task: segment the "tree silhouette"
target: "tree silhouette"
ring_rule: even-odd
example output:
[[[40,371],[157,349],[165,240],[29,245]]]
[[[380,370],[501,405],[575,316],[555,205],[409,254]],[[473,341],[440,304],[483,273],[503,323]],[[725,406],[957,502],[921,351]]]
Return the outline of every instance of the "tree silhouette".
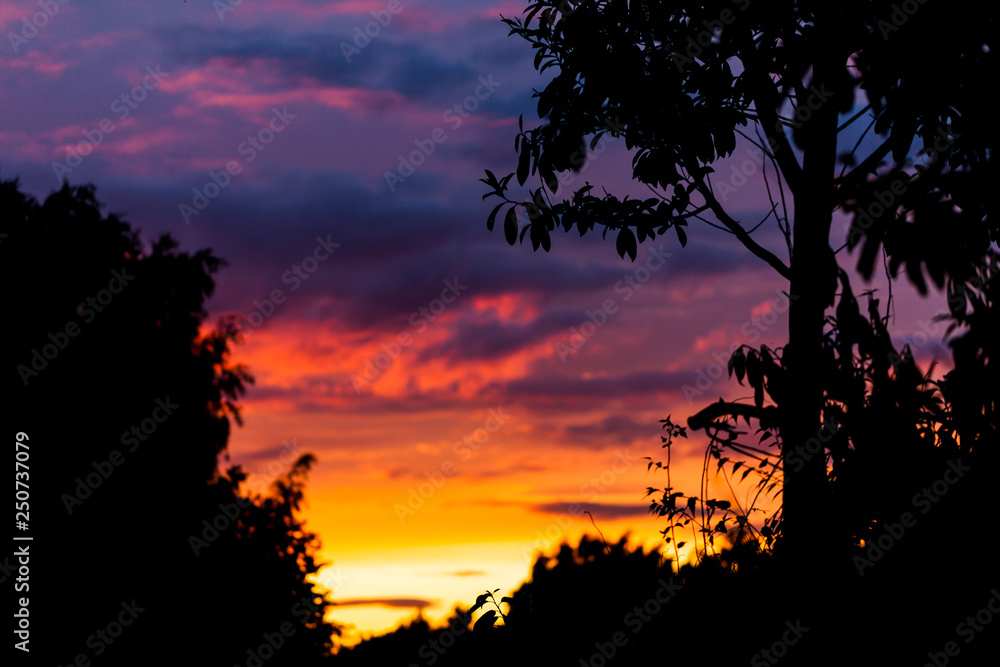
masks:
[[[197,544],[199,552],[191,590],[210,591],[218,587],[220,576],[238,585],[225,588],[226,614],[220,614],[218,608],[207,606],[196,613],[205,630],[203,645],[218,647],[200,658],[224,664],[247,664],[251,653],[263,662],[280,665],[326,665],[333,647],[333,637],[340,634],[340,626],[324,619],[331,605],[323,592],[305,578],[320,571],[315,553],[321,548],[317,536],[305,529],[298,514],[304,495],[306,474],[316,460],[308,453],[299,458],[286,473],[274,481],[268,493],[262,496],[250,494],[241,488],[247,476],[238,466],[230,469],[210,486],[212,507],[238,505],[241,509],[238,519],[209,544]],[[272,647],[275,656],[268,658],[265,647]]]
[[[809,644],[799,648],[798,659],[833,664],[855,661],[862,650],[870,663],[919,661],[957,639],[960,620],[978,611],[1000,581],[997,565],[978,548],[975,536],[983,531],[981,508],[989,505],[1000,446],[995,383],[995,334],[1000,308],[996,300],[1000,258],[992,252],[952,304],[955,311],[934,325],[952,332],[955,368],[938,381],[918,369],[909,345],[896,348],[872,294],[864,311],[844,284],[836,319],[831,318],[823,342],[830,379],[824,411],[827,433],[814,443],[828,449],[828,488],[837,511],[823,529],[836,538],[836,552],[809,555],[810,564],[823,564],[822,585],[802,598],[802,580],[759,552],[758,546],[774,542],[767,523],[758,532],[750,522],[723,524],[724,519],[750,515],[745,507],[736,512],[716,503],[719,513],[705,521],[682,494],[667,489],[650,505],[654,513],[669,517],[668,542],[686,525],[707,526],[707,533],[726,533],[728,543],[740,546],[705,557],[692,577],[705,570],[753,577],[749,592],[776,598],[770,610],[780,616],[808,618],[813,630]],[[730,461],[728,452],[740,452],[748,443],[740,442],[736,420],[715,422],[708,429],[711,441],[703,475],[718,472],[729,479],[747,460]],[[761,460],[758,488],[779,479],[810,453],[802,450],[789,451],[783,459],[768,451],[751,450]],[[997,649],[997,628],[989,628],[968,647],[960,641],[964,664],[980,664]],[[667,419],[667,446],[686,433]],[[921,638],[904,646],[886,643],[886,638],[903,634]]]
[[[537,173],[542,185],[523,200],[508,193],[513,174],[482,179],[501,200],[486,221],[491,230],[500,215],[509,244],[529,236],[535,249],[549,250],[554,229],[615,232],[617,253],[635,258],[637,243],[673,229],[683,247],[693,220],[726,230],[789,282],[789,342],[782,348],[741,346],[730,358],[729,372],[755,392],[752,404],[720,401],[690,417],[687,426],[710,436],[704,474],[754,475],[761,490],[781,492],[782,512],[760,527],[751,522],[753,508],[701,497],[688,497],[669,486],[651,503],[651,511],[669,517],[668,543],[682,526],[706,542],[701,565],[680,571],[703,595],[762,606],[750,632],[735,635],[758,646],[784,622],[804,617],[815,630],[785,662],[803,664],[949,662],[959,650],[963,664],[981,664],[998,649],[996,627],[970,631],[964,620],[974,616],[1000,581],[995,565],[975,548],[998,457],[996,375],[996,205],[991,196],[997,131],[984,97],[997,72],[995,46],[996,11],[966,4],[867,2],[587,2],[532,3],[525,18],[505,22],[536,49],[535,67],[556,75],[538,96],[541,125],[517,134],[518,184]],[[875,295],[859,298],[837,259],[842,250],[855,253],[861,278],[871,279],[880,258],[892,279],[902,273],[924,294],[930,282],[947,293],[954,369],[939,381],[920,371],[908,346],[897,349]],[[622,138],[633,155],[633,178],[654,193],[648,200],[593,195],[590,183],[559,202],[560,172],[582,167],[588,136],[595,142],[606,134]],[[770,208],[759,220],[739,220],[725,207],[735,189],[730,159],[741,144],[756,149]],[[689,624],[675,626],[698,646],[716,645],[714,629]],[[712,536],[723,533],[734,547],[710,553]],[[687,432],[666,419],[665,446]],[[754,440],[743,439],[737,421],[758,424]],[[958,550],[958,563],[927,554]],[[767,222],[778,231],[768,237],[754,232]],[[842,238],[834,224],[836,214],[847,219]],[[705,619],[707,610],[691,604],[686,611]],[[774,546],[774,558],[761,558],[760,546]],[[753,652],[736,657],[773,664]],[[699,659],[670,647],[672,658]],[[920,638],[903,646],[891,640],[902,636]],[[529,223],[519,228],[518,211],[525,211]]]
[[[850,297],[849,278],[838,268],[837,255],[844,247],[857,252],[859,273],[870,279],[881,253],[892,277],[902,270],[922,293],[929,279],[939,287],[965,284],[998,232],[995,202],[988,188],[997,173],[994,157],[997,130],[984,96],[997,75],[995,51],[996,8],[964,3],[910,3],[904,7],[888,0],[832,2],[717,0],[702,2],[541,1],[529,5],[525,19],[505,19],[512,32],[531,42],[540,73],[553,67],[554,79],[536,95],[542,124],[517,134],[519,185],[537,172],[542,184],[523,200],[507,195],[512,175],[482,179],[502,201],[487,219],[490,230],[505,204],[504,227],[509,244],[528,235],[534,248],[550,249],[553,230],[617,230],[617,253],[635,258],[637,243],[673,229],[684,246],[691,221],[703,221],[730,233],[789,283],[789,341],[783,349],[746,354],[742,370],[755,390],[755,404],[712,405],[690,423],[704,428],[725,417],[753,418],[773,428],[779,452],[791,452],[822,432],[832,383],[827,311]],[[790,565],[807,570],[820,554],[835,553],[831,488],[827,480],[828,449],[784,470],[780,543]],[[646,200],[592,195],[590,183],[562,201],[553,201],[562,171],[580,169],[586,154],[585,138],[607,135],[622,137],[633,156],[633,178],[653,192]],[[739,220],[726,210],[729,170],[717,166],[743,142],[759,151],[770,208],[762,220]],[[770,249],[753,232],[766,222],[780,230],[781,251]],[[851,219],[843,248],[839,244],[833,222],[838,211]],[[529,222],[518,228],[517,210],[526,211]]]
[[[120,216],[102,213],[92,186],[64,187],[41,202],[22,192],[17,179],[0,181],[0,265],[12,323],[4,332],[6,419],[10,433],[25,432],[29,449],[31,579],[30,583],[31,655],[53,664],[71,664],[81,655],[100,664],[131,664],[154,653],[167,664],[193,661],[208,664],[240,664],[286,621],[295,629],[269,664],[312,663],[326,651],[335,628],[322,620],[330,604],[304,577],[316,571],[314,536],[304,531],[297,512],[310,459],[301,460],[268,497],[250,499],[239,493],[242,472],[217,473],[217,457],[227,446],[231,420],[239,421],[238,399],[252,378],[243,366],[230,361],[230,346],[238,337],[233,322],[223,321],[216,330],[202,331],[205,299],[214,291],[214,274],[224,263],[208,250],[186,253],[166,234],[147,246]]]
[[[468,609],[457,608],[443,628],[433,629],[421,618],[388,634],[366,640],[352,649],[338,653],[337,660],[344,665],[435,665],[443,667],[473,664],[505,666],[519,661],[542,665],[605,664],[608,653],[598,654],[597,642],[614,655],[607,664],[638,665],[663,656],[661,637],[666,626],[677,621],[666,612],[684,593],[657,553],[628,549],[625,538],[607,546],[602,539],[583,536],[576,547],[563,543],[553,557],[538,553],[528,579],[500,605],[509,605],[503,625],[492,625],[487,613],[470,625],[471,615],[481,604]],[[596,654],[600,662],[591,662]],[[692,609],[682,602],[684,610]]]

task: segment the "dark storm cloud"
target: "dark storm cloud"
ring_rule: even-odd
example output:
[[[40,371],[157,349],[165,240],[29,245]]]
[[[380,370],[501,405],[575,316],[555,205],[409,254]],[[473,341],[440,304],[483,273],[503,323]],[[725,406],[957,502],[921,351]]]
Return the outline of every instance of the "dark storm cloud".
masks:
[[[379,606],[397,608],[411,608],[422,609],[435,605],[437,601],[418,598],[349,598],[345,599],[338,599],[335,604],[340,607],[353,606]]]
[[[451,51],[448,58],[427,47],[425,34],[403,41],[377,38],[349,60],[342,54],[341,43],[352,43],[349,35],[330,32],[299,34],[284,34],[265,29],[236,30],[220,27],[180,26],[157,29],[154,33],[169,60],[180,67],[201,67],[213,58],[225,59],[235,66],[254,60],[269,60],[287,86],[293,86],[307,78],[331,85],[397,92],[411,99],[448,107],[470,94],[478,78],[509,68],[512,54],[508,44],[502,41],[490,42],[477,48],[477,59],[461,58],[462,39],[455,42],[460,52]],[[517,81],[503,76],[499,97],[505,100],[504,106],[495,107],[497,112],[523,111],[532,86],[538,86],[538,80],[530,80],[522,75]],[[477,28],[484,30],[496,29],[483,22],[476,22]],[[524,57],[530,56],[530,48],[524,47]]]
[[[603,448],[613,444],[626,444],[638,439],[646,439],[655,438],[661,430],[659,424],[655,422],[639,422],[626,415],[610,415],[596,422],[568,425],[564,430],[564,439],[576,444]]]
[[[610,520],[640,517],[648,515],[648,506],[640,504],[584,503],[573,501],[567,502],[553,502],[537,504],[530,507],[533,512],[544,514],[582,514],[588,511],[592,514],[595,520]]]
[[[421,352],[420,361],[443,357],[456,361],[470,361],[502,358],[544,340],[555,333],[564,331],[567,327],[579,323],[579,314],[575,311],[549,310],[527,323],[508,323],[498,317],[485,321],[460,321],[452,330],[448,339]]]

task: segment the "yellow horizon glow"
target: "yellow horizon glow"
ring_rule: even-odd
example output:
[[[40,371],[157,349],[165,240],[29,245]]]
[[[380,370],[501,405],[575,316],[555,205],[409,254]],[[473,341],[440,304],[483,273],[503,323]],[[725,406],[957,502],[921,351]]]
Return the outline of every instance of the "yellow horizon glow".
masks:
[[[645,457],[665,461],[660,420],[671,413],[679,424],[702,405],[740,388],[722,378],[694,402],[679,388],[656,387],[634,395],[580,393],[566,387],[588,382],[606,385],[622,374],[657,370],[667,374],[700,363],[719,364],[711,354],[712,336],[703,341],[693,332],[673,337],[653,354],[638,356],[627,351],[643,346],[648,337],[624,319],[653,317],[651,329],[690,315],[681,309],[645,310],[642,303],[673,303],[666,292],[650,286],[631,302],[616,331],[606,328],[573,358],[560,361],[552,346],[567,337],[564,330],[508,354],[455,363],[434,348],[452,339],[461,319],[531,323],[541,310],[530,296],[473,297],[445,313],[371,381],[351,382],[397,336],[390,332],[352,332],[334,321],[306,323],[293,321],[252,331],[233,352],[258,378],[242,402],[244,426],[233,430],[228,451],[249,474],[248,484],[258,489],[287,469],[296,454],[313,453],[318,459],[309,476],[303,509],[306,528],[320,536],[326,567],[317,577],[345,605],[333,607],[328,617],[351,627],[339,643],[348,645],[421,615],[433,624],[443,622],[457,605],[469,608],[481,592],[498,588],[507,595],[528,579],[538,549],[552,551],[565,541],[575,546],[584,534],[597,537],[599,530],[610,544],[628,533],[630,546],[663,552],[665,519],[648,515],[647,487],[662,488],[668,483],[664,471],[648,471]],[[706,440],[699,433],[673,446],[671,480],[675,490],[699,496]],[[707,492],[712,497],[745,503],[753,478],[733,486],[741,497],[733,499],[724,478],[716,478],[713,461]],[[527,380],[543,383],[526,400],[504,388]],[[749,285],[711,282],[699,288],[729,290],[742,300]],[[687,532],[683,557],[693,558],[694,534]],[[593,503],[596,527],[578,506]],[[550,393],[545,388],[549,377],[565,383]],[[698,363],[686,357],[702,347]],[[763,497],[758,506],[772,509]]]

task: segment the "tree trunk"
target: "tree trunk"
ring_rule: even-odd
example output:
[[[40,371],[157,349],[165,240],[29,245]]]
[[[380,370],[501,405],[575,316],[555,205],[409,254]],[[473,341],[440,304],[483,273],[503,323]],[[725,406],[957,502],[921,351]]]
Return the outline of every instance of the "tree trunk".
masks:
[[[825,376],[822,343],[825,309],[833,304],[837,281],[837,265],[830,245],[838,115],[835,100],[827,99],[814,108],[821,95],[817,91],[830,90],[836,65],[827,55],[827,61],[816,63],[810,93],[798,101],[802,112],[796,115],[802,125],[796,137],[803,151],[802,178],[793,194],[794,203],[793,244],[790,271],[789,341],[783,356],[790,390],[782,408],[781,433],[784,456],[783,529],[786,553],[793,570],[802,574],[821,565],[816,559],[830,554],[829,504],[826,499],[826,462],[823,449],[811,455],[803,448],[795,459],[795,465],[788,465],[789,454],[820,434]]]

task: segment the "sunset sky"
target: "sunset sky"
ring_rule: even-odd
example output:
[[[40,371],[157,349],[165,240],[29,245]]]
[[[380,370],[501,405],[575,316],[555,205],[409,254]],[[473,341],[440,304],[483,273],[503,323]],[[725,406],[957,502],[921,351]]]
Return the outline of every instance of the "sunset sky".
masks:
[[[785,335],[785,283],[718,229],[694,225],[683,250],[672,232],[642,245],[635,263],[618,258],[612,239],[556,233],[550,254],[507,245],[501,232],[487,232],[482,171],[513,172],[518,116],[537,123],[532,91],[547,83],[532,67],[533,50],[499,20],[520,14],[525,3],[427,0],[109,2],[61,4],[19,0],[0,4],[0,176],[21,178],[23,188],[41,199],[63,182],[97,184],[99,199],[142,231],[145,240],[169,232],[185,250],[211,248],[229,264],[219,273],[206,327],[225,314],[242,315],[253,327],[233,354],[257,379],[243,401],[245,422],[230,439],[231,460],[255,474],[250,483],[260,486],[305,451],[319,458],[308,483],[306,518],[332,565],[321,577],[339,604],[332,618],[354,626],[352,638],[390,628],[420,610],[434,621],[488,588],[510,592],[528,575],[532,552],[593,531],[589,517],[568,507],[581,503],[610,542],[631,531],[635,543],[658,548],[663,522],[648,516],[645,487],[664,485],[665,477],[647,472],[644,456],[660,457],[660,418],[683,419],[710,401],[747,394],[724,378],[725,359],[736,344],[780,345]],[[920,301],[904,283],[894,286],[894,330],[923,363],[948,357],[932,318],[944,303],[938,295]],[[755,223],[768,211],[757,156],[744,144],[716,170],[733,186],[725,204],[736,218]],[[610,139],[564,185],[598,184],[617,194],[649,195],[631,182],[630,155]],[[675,448],[675,486],[696,493],[705,441],[696,436]],[[768,222],[754,236],[784,258],[779,232]]]

